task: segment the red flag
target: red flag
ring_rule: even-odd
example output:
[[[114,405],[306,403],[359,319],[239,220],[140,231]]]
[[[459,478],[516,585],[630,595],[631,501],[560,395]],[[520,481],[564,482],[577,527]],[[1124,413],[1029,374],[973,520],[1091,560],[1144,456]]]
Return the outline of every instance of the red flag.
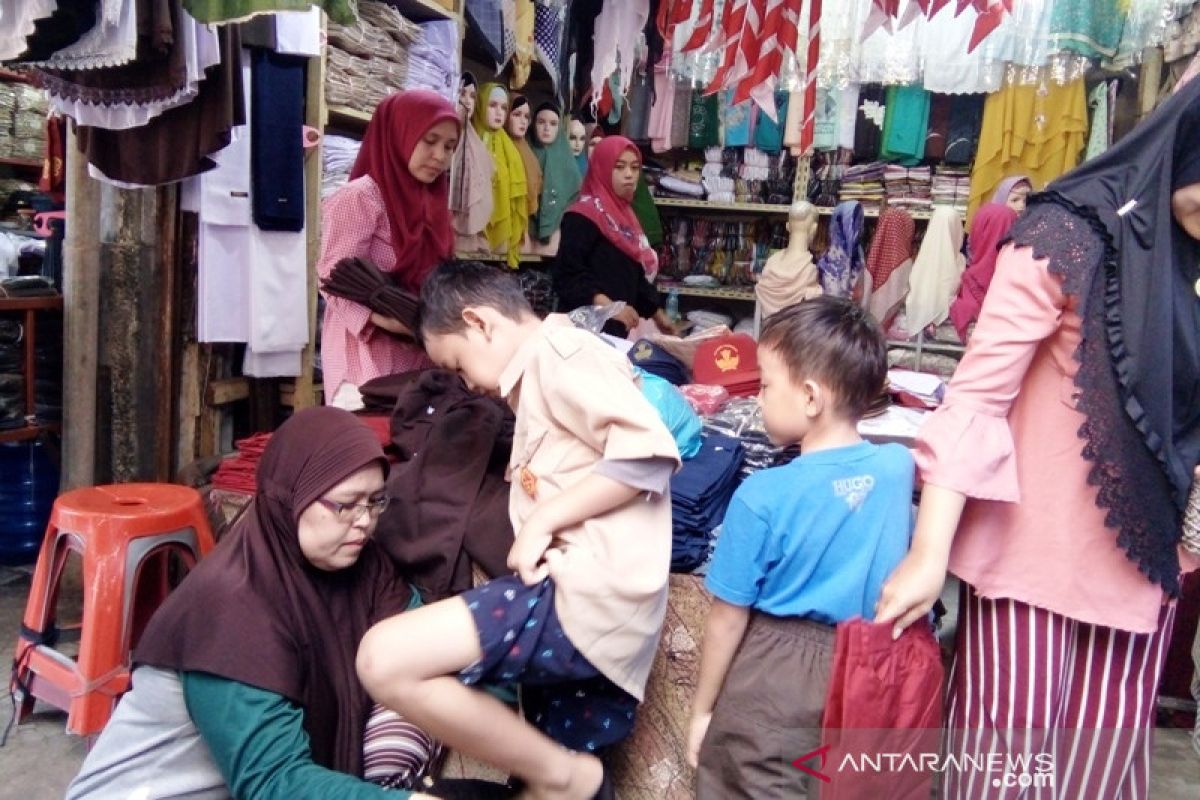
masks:
[[[806,70],[806,83],[804,95],[804,118],[801,132],[800,153],[806,153],[811,149],[814,137],[817,80],[817,70],[820,48],[820,20],[822,12],[822,0],[811,0],[810,15],[808,25],[808,48]]]
[[[1003,20],[1005,14],[1011,11],[1011,0],[992,0],[991,4],[978,13],[969,43],[967,52],[971,53],[988,36],[999,27]],[[976,0],[977,4],[982,5],[987,4],[989,0]]]
[[[703,91],[707,95],[717,92],[724,86],[728,76],[734,70],[748,11],[750,0],[727,0],[722,18],[721,31],[724,41],[721,49],[722,55],[720,65],[713,78]]]
[[[754,52],[748,53],[749,73],[739,80],[737,90],[733,95],[733,103],[739,103],[749,99],[753,91],[768,80],[779,76],[779,68],[784,61],[785,43],[784,28],[790,24],[792,48],[796,47],[796,27],[798,23],[799,8],[804,0],[768,0],[763,9],[762,23]]]
[[[695,28],[691,36],[681,49],[682,53],[692,52],[704,46],[708,40],[714,26],[714,8],[715,0],[701,0],[701,5]]]

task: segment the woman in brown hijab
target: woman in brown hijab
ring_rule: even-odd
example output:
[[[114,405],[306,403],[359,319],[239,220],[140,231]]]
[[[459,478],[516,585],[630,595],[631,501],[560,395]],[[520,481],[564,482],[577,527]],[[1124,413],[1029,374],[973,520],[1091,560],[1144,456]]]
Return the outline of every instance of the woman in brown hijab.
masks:
[[[370,624],[411,607],[416,599],[408,584],[371,538],[379,515],[389,502],[384,490],[388,464],[374,435],[347,411],[326,407],[299,411],[276,431],[264,453],[257,476],[257,492],[246,514],[157,611],[134,653],[133,689],[122,700],[67,793],[68,798],[134,796],[147,789],[155,798],[202,798],[255,797],[391,799],[422,796],[384,789],[361,778],[364,773],[364,730],[373,705],[356,677],[354,662],[358,642]],[[419,776],[436,746],[420,733],[426,752],[414,756],[414,778]]]

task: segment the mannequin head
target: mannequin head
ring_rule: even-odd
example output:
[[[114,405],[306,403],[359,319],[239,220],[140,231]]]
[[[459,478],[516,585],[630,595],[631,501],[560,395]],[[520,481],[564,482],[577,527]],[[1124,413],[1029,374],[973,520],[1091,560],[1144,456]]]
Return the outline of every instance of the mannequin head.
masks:
[[[550,104],[544,104],[538,108],[534,121],[535,137],[542,146],[550,146],[559,135],[561,122],[558,110]]]
[[[593,126],[588,139],[588,157],[590,158],[597,145],[604,137],[604,132],[598,124]]]
[[[818,212],[816,207],[807,201],[801,201],[793,204],[789,210],[787,229],[790,235],[790,244],[798,245],[802,242],[806,248],[815,236],[818,220]]]
[[[587,139],[586,127],[579,119],[571,118],[568,128],[568,141],[573,155],[578,156],[584,153]]]
[[[531,123],[531,109],[526,97],[518,95],[513,97],[510,109],[507,116],[506,129],[513,139],[524,139]]]
[[[477,98],[477,88],[475,76],[468,72],[464,72],[460,81],[460,88],[458,98],[458,110],[461,118],[465,120],[470,118],[474,111]]]
[[[486,104],[486,116],[485,120],[487,128],[492,131],[498,130],[504,126],[508,115],[509,100],[507,91],[503,87],[495,86],[484,100]]]

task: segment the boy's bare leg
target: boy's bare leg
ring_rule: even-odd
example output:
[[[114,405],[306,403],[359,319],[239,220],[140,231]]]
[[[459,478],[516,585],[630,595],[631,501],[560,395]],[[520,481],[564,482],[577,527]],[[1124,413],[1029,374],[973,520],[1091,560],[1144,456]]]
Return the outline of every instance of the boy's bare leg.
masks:
[[[360,644],[357,661],[358,675],[371,696],[378,702],[393,709],[451,747],[512,773],[528,783],[530,796],[542,800],[570,800],[592,798],[603,778],[602,765],[596,757],[567,750],[536,730],[494,697],[462,684],[455,675],[482,657],[473,617],[462,599],[453,598],[398,615],[372,626]]]

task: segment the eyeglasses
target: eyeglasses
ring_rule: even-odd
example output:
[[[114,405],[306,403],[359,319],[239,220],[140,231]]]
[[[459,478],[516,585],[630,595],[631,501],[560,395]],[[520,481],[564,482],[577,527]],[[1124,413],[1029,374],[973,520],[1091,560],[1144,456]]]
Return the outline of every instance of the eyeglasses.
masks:
[[[363,503],[342,503],[322,497],[315,500],[320,504],[335,514],[342,523],[353,523],[358,521],[364,513],[374,518],[378,518],[392,501],[390,496],[382,496]]]

